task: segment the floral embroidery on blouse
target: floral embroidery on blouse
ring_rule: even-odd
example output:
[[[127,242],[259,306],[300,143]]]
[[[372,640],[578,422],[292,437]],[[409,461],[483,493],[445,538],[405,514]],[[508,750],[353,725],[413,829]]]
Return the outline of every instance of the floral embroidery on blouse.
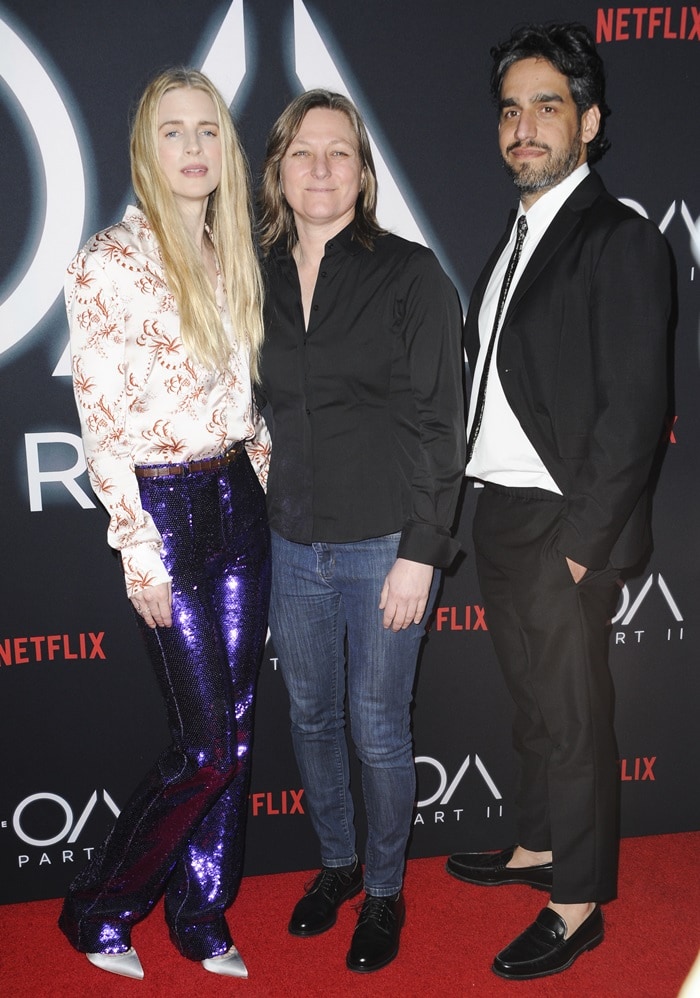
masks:
[[[268,431],[253,402],[247,353],[234,346],[226,372],[214,372],[186,356],[180,337],[180,321],[175,302],[166,285],[159,249],[143,212],[129,206],[122,221],[92,237],[69,265],[65,290],[71,342],[73,384],[91,486],[109,514],[108,543],[121,553],[128,595],[170,579],[160,556],[162,539],[149,514],[142,509],[134,465],[178,463],[215,456],[242,439],[262,487],[266,486],[270,447]],[[230,315],[220,281],[216,296],[226,331],[231,334]]]

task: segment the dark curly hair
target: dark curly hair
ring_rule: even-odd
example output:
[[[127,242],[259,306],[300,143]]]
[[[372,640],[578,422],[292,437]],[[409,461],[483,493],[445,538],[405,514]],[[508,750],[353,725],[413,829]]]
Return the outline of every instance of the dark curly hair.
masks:
[[[600,111],[600,125],[597,135],[588,145],[588,162],[593,163],[600,159],[611,145],[605,137],[605,122],[611,111],[605,100],[605,72],[603,62],[596,49],[593,37],[588,29],[580,23],[554,23],[550,24],[531,24],[515,29],[508,40],[491,49],[493,64],[491,76],[491,95],[498,106],[504,75],[515,62],[531,58],[544,59],[563,75],[567,77],[571,94],[578,110],[579,118],[590,106],[597,105]]]

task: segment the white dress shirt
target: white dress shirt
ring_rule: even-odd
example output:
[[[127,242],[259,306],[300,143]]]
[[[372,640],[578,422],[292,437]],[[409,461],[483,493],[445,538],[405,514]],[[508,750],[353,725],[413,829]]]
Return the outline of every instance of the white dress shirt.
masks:
[[[505,486],[527,488],[536,487],[561,495],[560,490],[547,470],[507,401],[500,379],[496,362],[502,319],[492,353],[482,422],[466,472],[471,477]],[[522,203],[517,216],[526,214],[528,228],[519,259],[502,312],[504,317],[515,288],[541,238],[568,197],[590,172],[585,162],[559,184],[544,194],[525,212]],[[501,287],[515,243],[517,233],[517,217],[510,237],[493,271],[485,292],[479,315],[480,350],[473,379],[468,418],[468,436],[471,428],[488,342],[491,334]]]

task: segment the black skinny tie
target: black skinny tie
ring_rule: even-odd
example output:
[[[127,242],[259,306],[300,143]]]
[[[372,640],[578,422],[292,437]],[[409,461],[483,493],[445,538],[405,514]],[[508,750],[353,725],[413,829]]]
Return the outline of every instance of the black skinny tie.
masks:
[[[518,218],[516,243],[509,261],[500,291],[495,317],[488,345],[483,369],[478,391],[473,423],[467,446],[467,464],[471,458],[475,442],[480,431],[485,404],[485,398],[490,365],[496,336],[504,306],[521,253],[524,240],[527,233],[527,222],[524,214]]]

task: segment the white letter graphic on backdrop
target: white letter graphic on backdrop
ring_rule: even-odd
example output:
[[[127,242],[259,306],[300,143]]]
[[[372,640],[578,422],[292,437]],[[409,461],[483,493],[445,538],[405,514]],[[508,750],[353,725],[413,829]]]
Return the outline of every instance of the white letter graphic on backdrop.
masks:
[[[295,44],[295,71],[306,90],[320,86],[342,93],[359,106],[340,74],[302,1],[294,0]],[[427,245],[426,240],[411,210],[406,202],[371,134],[370,141],[377,174],[379,191],[378,203],[380,224],[404,238]]]
[[[79,485],[76,480],[87,469],[81,438],[77,435],[63,432],[25,433],[25,443],[27,474],[29,489],[30,511],[43,511],[42,483],[57,482],[61,483],[83,509],[95,508],[95,504]],[[76,462],[69,468],[41,471],[39,463],[39,448],[41,444],[55,444],[68,445],[76,451]]]
[[[0,19],[0,73],[25,113],[33,131],[41,155],[46,187],[45,217],[34,256],[20,262],[18,283],[0,305],[0,354],[12,347],[36,326],[51,307],[62,290],[65,265],[76,251],[82,234],[85,208],[85,186],[82,160],[74,128],[65,106],[54,84],[33,52],[5,22]]]
[[[245,30],[242,0],[234,0],[213,41],[201,68],[203,73],[207,75],[217,87],[230,107],[246,73],[245,50]]]

